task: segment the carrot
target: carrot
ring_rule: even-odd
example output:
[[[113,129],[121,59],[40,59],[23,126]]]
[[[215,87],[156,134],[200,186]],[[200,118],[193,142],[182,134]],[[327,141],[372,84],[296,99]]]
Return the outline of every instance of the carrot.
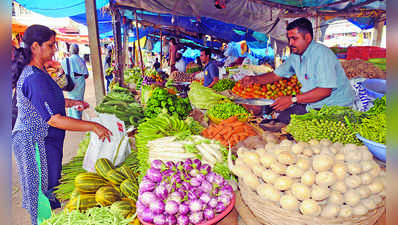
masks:
[[[232,116],[228,118],[229,119],[224,120],[219,124],[222,125],[235,122],[236,120],[237,122],[237,117],[236,116]]]
[[[221,130],[220,133],[220,134],[224,136],[233,131],[234,130],[230,127],[223,127],[225,128]]]
[[[237,127],[233,130],[234,132],[235,133],[239,133],[246,132],[246,126],[239,126],[241,127]]]
[[[209,132],[208,129],[206,129],[202,131],[202,136],[207,137],[208,137],[209,134],[207,133]]]

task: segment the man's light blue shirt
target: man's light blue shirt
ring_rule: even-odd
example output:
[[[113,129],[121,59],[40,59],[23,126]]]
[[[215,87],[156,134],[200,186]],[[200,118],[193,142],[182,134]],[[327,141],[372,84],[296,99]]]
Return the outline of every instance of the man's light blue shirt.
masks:
[[[354,99],[355,93],[340,63],[334,53],[327,47],[314,41],[312,41],[302,56],[294,54],[288,57],[286,61],[275,70],[274,73],[282,77],[292,77],[295,73],[302,86],[301,90],[303,94],[317,87],[322,88],[332,88],[332,92],[330,96],[318,102],[308,104],[307,109],[316,108],[320,108],[324,105],[352,106]]]

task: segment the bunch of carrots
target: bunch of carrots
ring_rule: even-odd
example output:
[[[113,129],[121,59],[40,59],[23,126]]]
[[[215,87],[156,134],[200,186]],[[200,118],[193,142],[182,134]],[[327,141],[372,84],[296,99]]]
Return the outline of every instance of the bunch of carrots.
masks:
[[[244,140],[248,137],[257,135],[254,129],[246,123],[238,120],[236,116],[233,116],[223,121],[217,125],[213,124],[203,131],[202,134],[206,138],[218,140],[223,145],[227,147],[231,145],[231,147]]]

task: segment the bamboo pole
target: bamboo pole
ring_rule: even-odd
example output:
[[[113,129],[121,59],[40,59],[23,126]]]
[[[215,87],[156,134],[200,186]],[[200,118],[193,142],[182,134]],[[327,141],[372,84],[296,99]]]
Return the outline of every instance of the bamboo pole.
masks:
[[[114,42],[115,48],[114,52],[115,58],[115,63],[116,71],[115,69],[116,74],[115,75],[116,81],[121,82],[122,82],[123,65],[122,58],[122,51],[121,30],[121,18],[120,11],[116,8],[112,8],[112,20],[113,26]]]
[[[136,11],[135,10],[135,14],[136,28],[136,33],[138,44],[139,53],[140,59],[141,68],[142,72],[142,76],[145,76],[144,69],[142,54],[140,44],[139,30],[138,23],[138,19]]]
[[[163,40],[162,33],[162,29],[160,29],[160,68],[162,68],[163,50],[162,51],[163,47],[163,42],[162,38]]]

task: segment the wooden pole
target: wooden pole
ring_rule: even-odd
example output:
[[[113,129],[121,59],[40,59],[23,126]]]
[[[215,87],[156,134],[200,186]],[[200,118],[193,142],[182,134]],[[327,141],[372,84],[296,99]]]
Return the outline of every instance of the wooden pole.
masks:
[[[114,41],[115,48],[114,52],[115,58],[115,73],[116,71],[115,77],[119,83],[121,86],[122,84],[122,80],[123,80],[122,76],[123,72],[122,51],[121,30],[121,17],[120,12],[117,8],[111,7],[112,9],[112,18]]]
[[[136,34],[138,43],[138,47],[140,59],[140,63],[142,72],[142,75],[145,76],[144,69],[144,67],[141,49],[140,44],[139,29],[138,24],[138,20],[136,11],[135,12],[136,29]]]
[[[128,24],[124,24],[123,42],[123,52],[122,57],[123,65],[121,75],[120,85],[122,85],[124,82],[124,72],[128,67],[129,63],[128,46],[128,37],[130,24],[126,23]]]
[[[160,51],[160,69],[162,67],[163,51],[162,52],[163,46],[163,42],[162,38],[163,40],[162,33],[162,29],[160,29],[160,46],[161,44]]]
[[[99,32],[97,20],[96,1],[94,0],[85,0],[86,8],[86,14],[88,30],[89,43],[91,59],[92,68],[94,84],[94,90],[96,102],[97,106],[101,102],[105,94],[104,78],[103,71],[101,56],[99,36]]]

